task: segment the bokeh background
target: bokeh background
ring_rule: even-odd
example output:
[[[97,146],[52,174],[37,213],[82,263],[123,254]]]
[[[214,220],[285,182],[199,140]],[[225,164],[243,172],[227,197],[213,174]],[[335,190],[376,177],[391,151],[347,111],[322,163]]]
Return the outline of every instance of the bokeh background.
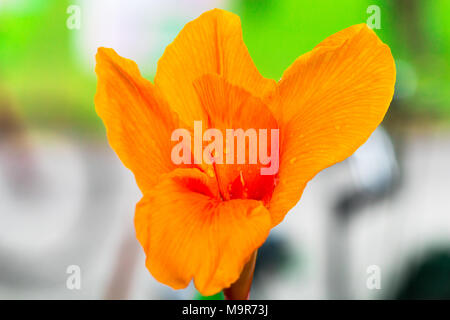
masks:
[[[379,37],[390,46],[397,65],[396,93],[383,125],[351,158],[322,172],[308,185],[300,202],[273,231],[259,252],[252,297],[264,299],[361,299],[450,298],[450,18],[450,0],[346,0],[342,1],[276,0],[79,0],[0,0],[0,299],[52,298],[75,299],[170,299],[201,298],[192,286],[178,292],[156,282],[145,269],[143,253],[135,237],[133,223],[134,206],[141,196],[132,175],[120,162],[108,145],[103,125],[94,110],[93,99],[95,92],[94,56],[98,46],[112,47],[121,55],[136,61],[144,75],[150,80],[154,77],[157,60],[185,23],[207,10],[216,7],[227,9],[241,16],[244,38],[254,62],[264,76],[279,80],[283,71],[300,55],[310,50],[324,38],[350,25],[370,21],[379,8]],[[81,289],[67,289],[68,268],[72,265],[80,266]],[[375,272],[381,276],[380,288],[374,288],[370,281]],[[77,11],[80,19],[74,22]]]

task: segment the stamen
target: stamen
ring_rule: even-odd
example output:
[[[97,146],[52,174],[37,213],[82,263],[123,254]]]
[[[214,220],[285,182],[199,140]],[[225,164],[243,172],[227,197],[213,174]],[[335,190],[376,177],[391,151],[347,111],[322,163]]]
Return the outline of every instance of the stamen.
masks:
[[[240,170],[240,180],[243,187],[245,184],[245,182],[243,176],[242,170]]]

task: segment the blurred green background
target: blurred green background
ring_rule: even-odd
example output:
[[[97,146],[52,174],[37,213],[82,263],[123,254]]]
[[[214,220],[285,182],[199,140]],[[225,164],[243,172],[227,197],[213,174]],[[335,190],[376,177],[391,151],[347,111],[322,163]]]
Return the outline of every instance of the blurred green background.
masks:
[[[294,0],[234,0],[222,4],[241,17],[245,41],[256,64],[263,75],[278,80],[283,71],[300,55],[310,50],[324,38],[348,26],[366,21],[373,14],[366,11],[370,5],[377,5],[381,10],[381,29],[376,31],[380,38],[390,46],[398,66],[397,94],[403,99],[398,107],[405,114],[448,119],[450,115],[450,67],[448,62],[450,58],[450,21],[447,17],[450,10],[450,0],[421,1],[413,0],[369,0],[320,1]],[[80,3],[75,1],[21,0],[0,0],[0,90],[16,107],[27,122],[38,125],[93,132],[102,132],[102,126],[95,114],[93,106],[96,79],[92,69],[89,73],[81,66],[80,49],[76,43],[79,30],[71,30],[65,26],[69,16],[66,12],[68,5]],[[155,65],[159,56],[150,56],[145,62],[149,65]],[[99,11],[99,19],[104,19],[105,12]],[[146,76],[151,79],[154,72],[146,72]],[[139,39],[143,46],[149,39]],[[174,22],[173,29],[177,30],[179,22]],[[175,32],[168,35],[167,43]]]

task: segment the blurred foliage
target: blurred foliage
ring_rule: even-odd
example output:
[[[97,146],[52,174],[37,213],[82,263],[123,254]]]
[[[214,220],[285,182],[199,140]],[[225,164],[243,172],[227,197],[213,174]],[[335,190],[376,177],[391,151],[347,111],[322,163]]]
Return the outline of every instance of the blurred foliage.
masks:
[[[344,0],[340,1],[330,0],[314,1],[300,0],[233,0],[233,11],[241,16],[244,38],[255,63],[263,75],[270,78],[279,79],[284,71],[298,56],[311,50],[321,41],[330,35],[352,25],[365,22],[373,14],[366,9],[371,5],[378,5],[381,10],[381,29],[375,31],[382,40],[389,45],[397,64],[397,81],[396,96],[401,99],[396,107],[401,108],[400,114],[409,113],[444,115],[450,118],[450,64],[450,21],[447,17],[450,10],[450,1],[444,0],[429,1],[411,0]]]
[[[0,85],[3,94],[13,97],[3,97],[15,105],[24,116],[26,121],[45,127],[56,127],[71,131],[75,130],[79,132],[86,129],[101,128],[99,120],[95,115],[93,100],[95,92],[95,77],[84,74],[77,65],[76,53],[71,44],[71,32],[77,32],[66,27],[68,1],[26,0],[2,0],[0,19]]]
[[[416,299],[450,299],[450,256],[448,248],[444,248],[437,250],[439,249],[432,250],[424,257],[418,261],[412,263],[406,268],[409,272],[393,297],[395,299],[405,300]]]
[[[326,37],[353,24],[366,22],[371,13],[366,13],[369,5],[378,5],[381,9],[381,29],[376,31],[380,38],[390,46],[397,63],[397,95],[400,114],[410,113],[422,115],[432,114],[450,116],[450,52],[450,20],[446,18],[450,10],[450,0],[423,1],[413,0],[345,0],[341,1],[327,0],[318,1],[300,0],[231,0],[230,9],[241,17],[245,41],[256,64],[264,76],[279,79],[286,68],[300,55],[310,50]],[[73,43],[77,30],[70,30],[66,27],[67,7],[77,1],[19,0],[0,0],[0,91],[2,102],[7,101],[22,114],[28,123],[46,128],[53,127],[80,132],[102,132],[103,128],[94,110],[93,100],[96,82],[94,71],[88,74],[80,68],[77,49]]]
[[[245,42],[257,66],[264,76],[275,79],[279,79],[286,68],[299,56],[314,48],[322,39],[351,25],[363,22],[367,19],[366,9],[368,5],[363,1],[338,1],[326,0],[322,1],[274,0],[244,0],[235,2],[236,10],[241,17]]]

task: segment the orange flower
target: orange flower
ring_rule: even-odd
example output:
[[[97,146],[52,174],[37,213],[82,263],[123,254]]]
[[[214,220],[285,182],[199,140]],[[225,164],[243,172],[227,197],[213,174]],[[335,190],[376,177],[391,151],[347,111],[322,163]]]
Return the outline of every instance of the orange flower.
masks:
[[[282,221],[287,212],[298,202],[305,186],[319,171],[347,158],[364,142],[381,122],[388,108],[394,92],[395,66],[390,50],[365,24],[352,26],[327,38],[311,51],[299,57],[285,72],[279,82],[263,78],[255,67],[243,42],[239,17],[226,11],[215,9],[188,23],[159,60],[154,85],[143,78],[134,62],[119,56],[111,49],[99,48],[97,55],[98,86],[95,102],[97,112],[105,124],[110,144],[122,161],[134,174],[143,197],[136,207],[135,224],[137,236],[146,253],[146,266],[157,280],[176,289],[185,288],[192,279],[200,292],[205,295],[214,294],[236,282],[246,264],[267,237],[271,229]],[[178,128],[192,129],[194,121],[201,121],[207,128],[279,128],[279,170],[276,175],[261,176],[257,165],[214,164],[175,165],[171,160],[171,133]]]

